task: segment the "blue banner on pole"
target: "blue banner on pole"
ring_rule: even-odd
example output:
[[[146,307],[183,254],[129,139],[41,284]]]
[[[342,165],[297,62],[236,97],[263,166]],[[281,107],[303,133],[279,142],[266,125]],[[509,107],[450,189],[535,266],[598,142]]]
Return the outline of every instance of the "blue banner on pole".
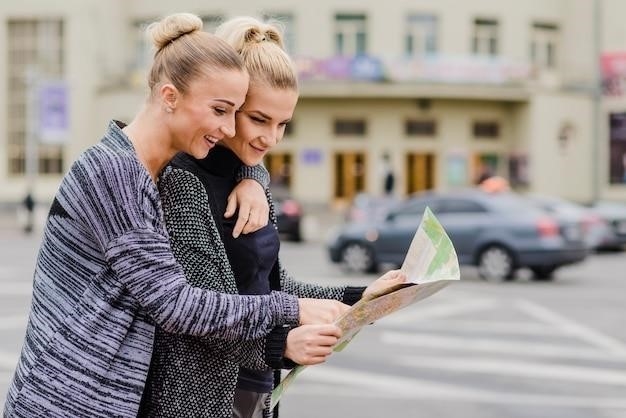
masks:
[[[56,81],[44,81],[39,83],[38,88],[38,124],[37,128],[39,141],[43,143],[62,143],[68,140],[69,132],[69,114],[68,91],[67,86],[64,82]]]

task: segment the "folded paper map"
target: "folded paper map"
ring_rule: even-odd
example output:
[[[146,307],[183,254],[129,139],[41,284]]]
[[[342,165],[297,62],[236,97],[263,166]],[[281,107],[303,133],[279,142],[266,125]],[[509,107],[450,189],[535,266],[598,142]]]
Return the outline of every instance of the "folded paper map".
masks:
[[[408,276],[406,282],[395,287],[386,289],[381,294],[374,294],[362,299],[354,305],[335,322],[343,331],[342,337],[333,351],[341,351],[363,327],[400,309],[425,298],[440,290],[451,282],[460,279],[460,271],[457,257],[453,245],[445,231],[432,212],[427,207],[400,269]],[[306,366],[298,366],[290,372],[272,392],[271,407],[276,405],[285,391]]]

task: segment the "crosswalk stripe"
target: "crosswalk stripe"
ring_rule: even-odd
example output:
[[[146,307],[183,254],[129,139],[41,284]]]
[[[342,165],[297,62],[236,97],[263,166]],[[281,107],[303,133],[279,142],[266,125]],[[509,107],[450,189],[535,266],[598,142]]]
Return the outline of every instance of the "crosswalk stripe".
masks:
[[[292,394],[297,394],[301,396],[355,396],[359,397],[409,399],[440,400],[495,404],[514,405],[546,406],[576,408],[593,408],[604,409],[613,408],[626,409],[626,397],[593,397],[516,393],[470,388],[458,385],[440,383],[429,380],[411,378],[343,369],[326,365],[309,368],[299,376],[297,382],[284,394],[287,399]]]
[[[602,348],[620,357],[626,357],[626,345],[620,341],[616,339],[596,331],[572,320],[566,318],[549,309],[528,300],[517,300],[516,305],[530,315],[545,322],[552,324],[564,333],[575,336],[597,347]]]
[[[438,319],[422,320],[421,318],[409,324],[404,324],[400,325],[382,321],[377,322],[377,325],[382,325],[391,328],[411,329],[420,332],[424,330],[435,331],[460,332],[464,334],[478,334],[482,333],[512,335],[550,336],[554,336],[555,330],[553,326],[525,321],[499,321]]]
[[[508,360],[488,358],[457,358],[427,355],[418,356],[403,356],[394,358],[392,362],[403,367],[411,367],[417,369],[429,369],[446,370],[461,373],[473,373],[493,375],[521,377],[540,379],[550,379],[564,381],[571,381],[609,385],[626,386],[626,369],[619,371],[607,370],[591,367],[551,364],[520,360]]]
[[[28,318],[28,316],[24,314],[20,315],[0,316],[0,331],[2,330],[19,329],[23,328],[25,329]]]
[[[484,298],[482,299],[475,299],[464,301],[460,301],[456,300],[429,305],[422,305],[416,304],[407,309],[401,311],[395,312],[391,315],[378,321],[385,324],[404,325],[412,323],[418,320],[423,320],[435,318],[439,318],[488,310],[495,308],[498,304],[497,300]]]
[[[0,286],[2,290],[0,293],[0,296],[28,296],[32,294],[32,281],[21,281],[20,282],[14,281],[0,281]]]
[[[0,351],[0,369],[7,371],[13,371],[17,364],[19,353],[9,353]]]
[[[605,360],[617,362],[626,362],[626,356],[619,353],[611,353],[595,348],[573,347],[571,341],[566,344],[552,344],[537,342],[530,342],[518,340],[500,340],[493,338],[443,336],[421,332],[419,334],[385,331],[380,336],[382,343],[413,347],[432,348],[450,350],[461,350],[465,352],[474,352],[508,354],[527,357],[575,359],[584,360]]]

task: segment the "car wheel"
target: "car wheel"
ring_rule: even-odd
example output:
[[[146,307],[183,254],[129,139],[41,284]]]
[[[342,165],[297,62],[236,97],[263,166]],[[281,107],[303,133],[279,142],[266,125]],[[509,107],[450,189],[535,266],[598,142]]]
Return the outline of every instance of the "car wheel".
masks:
[[[557,266],[547,265],[549,266],[536,266],[530,267],[531,272],[532,270],[534,280],[552,280],[554,271],[557,269]]]
[[[510,280],[514,277],[515,269],[513,256],[508,249],[498,245],[493,245],[482,250],[478,257],[478,270],[480,277],[486,280],[495,280],[497,281]]]
[[[375,271],[375,262],[373,252],[368,246],[360,243],[349,243],[343,249],[341,255],[341,261],[346,270],[354,272],[365,273]]]

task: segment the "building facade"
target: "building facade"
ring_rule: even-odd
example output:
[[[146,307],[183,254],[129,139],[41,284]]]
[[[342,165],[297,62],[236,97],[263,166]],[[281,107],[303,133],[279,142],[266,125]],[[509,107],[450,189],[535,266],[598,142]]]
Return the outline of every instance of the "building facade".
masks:
[[[446,189],[470,186],[485,169],[508,178],[517,190],[555,194],[583,202],[599,198],[626,200],[626,146],[622,147],[620,125],[626,106],[618,87],[603,97],[599,88],[605,61],[618,68],[626,48],[626,30],[618,19],[626,9],[620,0],[542,0],[406,1],[320,0],[312,2],[232,0],[227,6],[183,0],[174,3],[161,0],[68,0],[54,5],[44,0],[26,0],[0,5],[0,52],[1,111],[0,116],[0,201],[18,201],[31,189],[39,200],[50,200],[62,175],[81,151],[98,140],[111,118],[129,121],[146,98],[145,73],[152,56],[142,32],[148,23],[172,12],[189,11],[202,17],[209,31],[222,20],[236,15],[254,15],[279,21],[285,30],[287,48],[297,63],[301,78],[301,98],[285,139],[265,161],[273,177],[286,181],[293,195],[305,202],[342,205],[359,192],[383,193],[383,171],[391,169],[395,176],[393,194],[404,195],[431,188]],[[611,86],[619,85],[620,72]]]

